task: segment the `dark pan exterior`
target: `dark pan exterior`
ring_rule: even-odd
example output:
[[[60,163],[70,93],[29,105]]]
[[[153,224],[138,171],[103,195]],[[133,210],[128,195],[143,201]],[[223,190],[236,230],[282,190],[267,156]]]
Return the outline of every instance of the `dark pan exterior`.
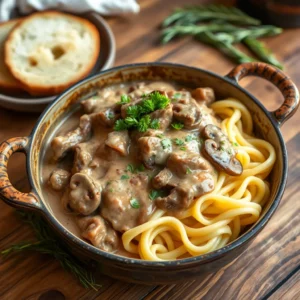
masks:
[[[16,138],[3,142],[0,148],[0,197],[10,205],[35,210],[42,214],[61,239],[76,256],[97,262],[97,268],[107,275],[126,281],[144,284],[168,284],[191,279],[217,270],[239,256],[266,224],[276,209],[283,194],[287,177],[287,154],[284,142],[279,129],[280,125],[294,114],[299,104],[298,92],[291,80],[278,70],[265,64],[259,63],[244,64],[237,67],[226,76],[222,77],[208,71],[176,64],[160,63],[146,63],[118,67],[100,73],[82,81],[65,92],[54,101],[43,113],[32,132],[31,136],[27,138]],[[49,209],[49,205],[42,196],[40,181],[40,167],[42,154],[55,127],[78,106],[80,101],[92,94],[98,89],[107,85],[137,80],[160,80],[175,81],[192,86],[210,86],[215,90],[218,98],[227,97],[234,97],[240,100],[251,110],[256,128],[256,133],[272,143],[277,153],[277,160],[271,175],[272,185],[270,200],[264,209],[258,222],[236,240],[222,248],[209,254],[175,261],[159,262],[152,262],[128,258],[104,252],[75,236],[61,225]],[[281,91],[284,97],[284,104],[274,112],[268,112],[258,100],[238,85],[238,80],[247,75],[256,75],[267,79],[276,85]],[[16,151],[22,151],[27,153],[27,166],[29,179],[32,187],[32,192],[28,194],[20,193],[13,188],[7,177],[7,163],[11,154]]]

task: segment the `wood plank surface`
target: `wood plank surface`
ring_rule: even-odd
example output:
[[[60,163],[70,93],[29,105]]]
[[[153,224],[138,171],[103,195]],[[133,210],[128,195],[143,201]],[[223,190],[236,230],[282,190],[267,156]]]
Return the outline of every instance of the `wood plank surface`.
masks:
[[[97,273],[95,278],[102,286],[98,292],[84,289],[73,277],[62,269],[57,261],[45,255],[30,253],[12,256],[6,259],[0,258],[0,299],[170,299],[250,299],[300,299],[300,225],[300,191],[298,186],[300,179],[300,128],[298,124],[300,119],[300,111],[281,128],[287,145],[289,156],[289,177],[286,191],[278,209],[268,224],[244,253],[233,262],[217,272],[196,280],[168,286],[145,286],[126,283],[115,280]],[[233,63],[216,50],[187,38],[176,41],[164,46],[158,44],[159,25],[174,7],[186,4],[185,0],[166,1],[152,0],[139,1],[141,5],[141,12],[136,16],[107,18],[115,34],[117,45],[116,65],[136,62],[157,61],[174,62],[207,69],[224,76],[234,67]],[[289,29],[279,36],[266,39],[268,45],[284,63],[286,72],[300,87],[300,29]],[[15,242],[32,239],[32,231],[17,218],[14,209],[0,201],[0,251]],[[0,141],[11,137],[28,135],[38,118],[38,114],[26,114],[0,109]],[[279,107],[282,102],[281,94],[269,83],[261,79],[250,77],[240,83],[263,102],[268,109],[273,110]],[[9,164],[9,174],[14,186],[23,191],[29,191],[29,186],[26,176],[25,159],[23,155],[15,154]],[[187,3],[203,3],[208,1],[192,0]]]

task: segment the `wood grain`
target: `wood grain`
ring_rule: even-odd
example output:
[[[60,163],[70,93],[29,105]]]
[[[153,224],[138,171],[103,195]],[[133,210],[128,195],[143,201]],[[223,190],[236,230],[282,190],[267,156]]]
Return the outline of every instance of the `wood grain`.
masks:
[[[6,259],[0,258],[0,299],[170,299],[283,299],[300,299],[299,269],[300,241],[299,214],[300,208],[298,183],[300,179],[299,151],[300,147],[300,131],[299,126],[300,110],[296,115],[283,126],[282,131],[287,144],[290,160],[289,178],[285,194],[277,211],[269,223],[244,253],[229,265],[218,272],[196,280],[176,285],[164,286],[143,286],[121,282],[96,273],[97,280],[102,286],[98,292],[84,289],[71,275],[65,272],[55,260],[47,256],[34,253],[13,256]],[[211,70],[224,76],[234,67],[233,63],[216,50],[187,38],[178,40],[164,46],[158,44],[159,25],[172,8],[185,4],[186,0],[142,0],[140,14],[127,17],[107,18],[116,36],[117,46],[117,54],[116,65],[135,62],[158,61],[166,61],[180,63]],[[285,65],[285,71],[300,87],[300,50],[299,43],[300,29],[290,29],[279,36],[266,39],[268,45]],[[33,239],[32,231],[17,218],[12,208],[0,201],[0,249],[4,249],[13,243]],[[28,135],[39,115],[18,113],[0,109],[0,141],[11,137]],[[250,76],[240,83],[264,103],[268,109],[273,110],[279,107],[283,100],[279,92],[270,83]],[[9,163],[9,175],[14,185],[21,191],[28,191],[29,187],[26,176],[25,159],[22,154],[15,154]],[[206,1],[193,0],[188,3],[201,3]]]

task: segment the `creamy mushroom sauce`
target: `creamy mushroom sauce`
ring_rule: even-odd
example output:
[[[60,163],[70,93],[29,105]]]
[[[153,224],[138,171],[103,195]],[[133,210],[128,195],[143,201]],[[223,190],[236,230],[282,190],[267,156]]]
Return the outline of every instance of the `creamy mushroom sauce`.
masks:
[[[189,207],[195,198],[214,189],[217,169],[225,171],[224,166],[218,167],[218,161],[214,161],[208,152],[215,148],[220,151],[220,145],[213,139],[219,135],[203,129],[209,124],[213,124],[214,130],[219,130],[220,122],[208,105],[216,99],[211,88],[186,89],[174,84],[163,82],[139,82],[126,85],[122,84],[104,88],[91,98],[83,101],[81,111],[74,114],[61,127],[45,153],[42,171],[43,192],[55,215],[61,223],[75,234],[83,238],[102,250],[127,255],[122,249],[120,237],[123,232],[147,221],[157,207],[165,210],[170,214],[178,214]],[[149,129],[145,132],[134,130],[115,131],[113,127],[117,119],[126,116],[127,107],[142,102],[142,96],[156,91],[172,100],[165,109],[157,110],[151,113],[150,117],[159,121],[159,129]],[[236,153],[228,142],[229,152],[220,160],[232,162]],[[123,93],[131,98],[130,103],[122,105],[118,104]],[[184,126],[180,131],[172,127],[173,122],[181,122]],[[227,136],[221,136],[222,143],[226,142]],[[203,131],[207,140],[203,140]]]

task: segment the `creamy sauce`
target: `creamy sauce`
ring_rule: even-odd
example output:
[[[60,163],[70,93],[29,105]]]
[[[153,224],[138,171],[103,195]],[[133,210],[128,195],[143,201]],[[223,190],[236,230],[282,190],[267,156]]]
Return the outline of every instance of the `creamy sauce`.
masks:
[[[120,236],[125,231],[146,222],[157,207],[167,210],[170,214],[178,214],[189,207],[195,197],[213,190],[216,178],[216,169],[201,154],[202,141],[201,132],[207,124],[220,125],[219,121],[208,107],[209,102],[214,101],[213,91],[202,89],[191,91],[181,88],[177,85],[163,82],[153,82],[111,86],[102,90],[95,96],[83,102],[81,111],[69,117],[57,132],[51,144],[46,151],[41,172],[43,189],[43,194],[57,219],[74,234],[87,240],[96,246],[104,250],[128,256],[127,252],[121,247]],[[149,115],[154,119],[159,119],[159,129],[150,129],[142,133],[137,130],[114,131],[113,126],[116,120],[125,116],[127,107],[141,101],[142,95],[158,91],[173,100],[165,109],[155,111]],[[121,107],[118,103],[122,94],[130,95],[131,102]],[[177,131],[170,124],[175,121],[185,125],[183,129]]]

